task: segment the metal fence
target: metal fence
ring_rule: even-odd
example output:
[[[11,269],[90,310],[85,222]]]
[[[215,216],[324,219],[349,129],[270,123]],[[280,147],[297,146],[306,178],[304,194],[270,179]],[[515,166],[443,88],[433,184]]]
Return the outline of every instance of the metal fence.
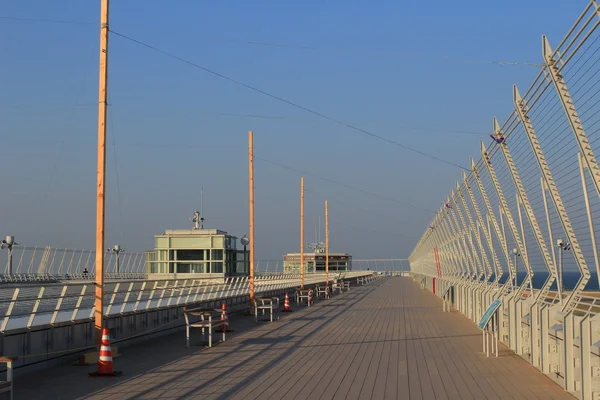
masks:
[[[83,276],[85,271],[92,273],[95,268],[95,251],[89,250],[55,248],[48,246],[13,246],[11,258],[8,249],[4,249],[0,254],[6,257],[0,264],[5,266],[1,268],[2,278],[11,279],[16,279],[28,277],[77,276]],[[145,253],[133,252],[124,252],[118,255],[107,252],[104,267],[107,274],[137,274],[145,272]]]
[[[369,270],[378,272],[381,271],[410,271],[408,259],[392,258],[387,259],[381,258],[376,259],[352,259],[352,270],[363,271],[367,271]],[[284,271],[282,260],[255,260],[255,273],[258,275],[262,274],[283,273]]]
[[[76,280],[85,280],[93,278],[95,271],[95,250],[64,249],[47,246],[14,246],[12,252],[12,269],[6,248],[0,255],[6,257],[0,264],[0,278],[0,283],[21,282]],[[108,252],[105,256],[105,278],[110,279],[144,279],[148,277],[145,266],[145,254],[140,252],[124,252],[118,255]],[[382,271],[386,270],[405,271],[409,270],[408,259],[353,259],[353,269],[364,270]],[[283,259],[255,260],[255,275],[266,275],[284,272]]]
[[[95,285],[91,282],[12,285],[0,288],[0,333],[16,329],[67,322],[93,319],[94,313]],[[166,307],[217,300],[249,295],[249,284],[248,277],[163,280],[124,280],[105,283],[105,315],[109,316],[117,314],[154,310]],[[300,276],[291,274],[275,274],[255,277],[256,293],[261,293],[300,286]],[[353,271],[330,275],[330,279],[350,279],[374,274],[368,271]],[[304,284],[309,285],[325,282],[326,278],[325,274],[306,274]]]
[[[600,150],[600,37],[597,29],[600,24],[599,4],[592,0],[563,39],[554,48],[546,36],[542,37],[540,53],[544,65],[528,89],[519,90],[515,85],[512,90],[514,109],[503,124],[493,120],[490,144],[481,143],[481,156],[471,160],[469,170],[465,171],[447,196],[409,258],[414,277],[437,289],[453,288],[452,303],[473,320],[479,320],[492,300],[502,300],[499,329],[500,337],[515,351],[578,397],[588,399],[600,397],[600,361],[597,344],[600,339],[597,293],[583,293],[592,276],[590,271],[600,272],[596,222],[600,215],[600,170],[596,157]],[[563,293],[563,269],[579,271],[572,290]],[[535,274],[548,276],[541,284],[533,286]],[[520,271],[526,277],[519,282],[516,277]]]

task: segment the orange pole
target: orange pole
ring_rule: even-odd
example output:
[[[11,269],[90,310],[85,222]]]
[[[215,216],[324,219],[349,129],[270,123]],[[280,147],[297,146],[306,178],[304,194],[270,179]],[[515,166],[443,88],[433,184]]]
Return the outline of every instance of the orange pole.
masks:
[[[103,310],[104,298],[104,245],[105,223],[105,183],[106,161],[106,132],[107,98],[108,60],[109,8],[109,0],[101,0],[100,54],[99,61],[99,89],[98,112],[98,147],[97,170],[97,196],[96,219],[96,253],[95,262],[96,266],[95,277],[95,304],[94,309],[95,341],[96,345],[100,345],[104,326]]]
[[[253,156],[253,131],[248,131],[249,155],[249,236],[249,258],[250,256],[249,265],[250,270],[249,273],[249,281],[250,301],[252,302],[255,297],[255,287],[254,264],[254,179]]]
[[[302,176],[301,181],[301,196],[300,219],[300,253],[301,275],[301,288],[304,288],[305,275],[304,256],[304,179]]]
[[[326,257],[325,263],[326,269],[326,287],[328,287],[329,283],[329,234],[328,213],[328,202],[326,199],[325,204],[325,232],[326,238],[325,236],[326,241],[325,245]]]

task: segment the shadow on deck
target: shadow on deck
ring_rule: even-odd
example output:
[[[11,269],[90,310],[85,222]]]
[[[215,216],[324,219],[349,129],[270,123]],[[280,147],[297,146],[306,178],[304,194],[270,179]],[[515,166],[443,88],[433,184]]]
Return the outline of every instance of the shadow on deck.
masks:
[[[362,398],[423,399],[516,398],[571,399],[569,395],[519,357],[485,358],[481,353],[481,334],[471,322],[456,313],[442,313],[439,298],[422,290],[407,278],[381,278],[366,286],[353,287],[350,292],[317,302],[310,308],[293,304],[295,313],[281,315],[282,319],[273,323],[259,322],[248,316],[231,316],[230,322],[236,333],[228,336],[228,340],[210,349],[185,347],[184,333],[180,331],[164,337],[122,349],[123,356],[115,360],[115,368],[123,371],[123,377],[110,379],[87,379],[88,368],[65,366],[20,378],[16,382],[15,398],[38,399],[147,399],[152,398],[193,399]],[[502,354],[513,354],[501,346]]]

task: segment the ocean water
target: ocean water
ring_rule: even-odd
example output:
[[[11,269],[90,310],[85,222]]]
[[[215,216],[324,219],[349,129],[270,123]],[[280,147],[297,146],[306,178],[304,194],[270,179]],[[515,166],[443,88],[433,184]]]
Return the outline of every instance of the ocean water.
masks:
[[[563,286],[566,290],[570,290],[574,288],[581,276],[580,271],[563,271]],[[533,284],[534,288],[538,289],[542,287],[549,275],[547,271],[534,271]],[[584,290],[593,291],[600,291],[597,274],[592,271],[591,277]],[[517,272],[517,283],[520,284],[526,277],[526,272]],[[500,282],[502,283],[506,282],[508,278],[508,273],[506,273],[501,277]],[[557,290],[557,282],[554,282],[550,290]],[[491,282],[496,278],[492,275]]]

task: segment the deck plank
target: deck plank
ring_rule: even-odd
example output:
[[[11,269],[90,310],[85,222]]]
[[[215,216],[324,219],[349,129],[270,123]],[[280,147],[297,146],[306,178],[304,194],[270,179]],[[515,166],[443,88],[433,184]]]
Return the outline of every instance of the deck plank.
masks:
[[[487,357],[482,353],[481,333],[470,320],[456,312],[443,313],[440,299],[406,278],[383,278],[364,286],[353,286],[350,292],[317,302],[313,308],[295,306],[293,313],[284,315],[280,322],[256,324],[240,321],[240,330],[226,341],[210,349],[184,349],[181,332],[123,351],[123,356],[115,360],[116,367],[125,369],[125,377],[112,380],[96,380],[80,379],[86,374],[81,369],[63,366],[35,375],[36,388],[28,387],[23,380],[16,379],[15,397],[35,400],[48,398],[123,399],[167,398],[216,399],[386,399],[424,400],[435,399],[572,399],[572,397],[526,362],[501,345],[501,357]],[[162,362],[157,364],[154,359],[158,355]],[[230,317],[231,323],[236,324],[235,317]]]

